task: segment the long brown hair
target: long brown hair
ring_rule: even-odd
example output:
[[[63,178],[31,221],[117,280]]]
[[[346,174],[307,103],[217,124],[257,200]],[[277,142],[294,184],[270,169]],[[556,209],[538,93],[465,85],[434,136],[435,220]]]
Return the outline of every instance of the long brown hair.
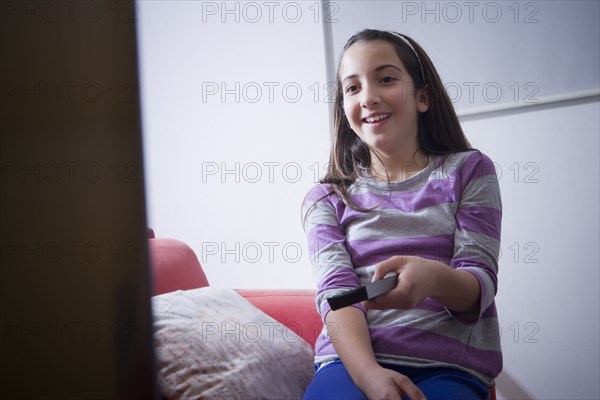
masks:
[[[349,206],[355,210],[368,211],[356,205],[351,199],[347,191],[363,170],[371,167],[371,155],[369,147],[350,127],[344,112],[343,95],[339,73],[341,59],[348,48],[357,42],[383,41],[391,44],[413,80],[415,97],[419,90],[428,87],[429,95],[429,109],[423,113],[419,113],[417,138],[419,150],[426,155],[441,155],[469,150],[471,147],[461,127],[450,99],[432,62],[420,45],[407,35],[402,35],[411,43],[418,55],[421,65],[410,47],[392,32],[369,29],[365,29],[352,36],[345,45],[337,67],[336,78],[337,87],[334,109],[334,134],[327,173],[320,182],[330,184],[334,192]]]

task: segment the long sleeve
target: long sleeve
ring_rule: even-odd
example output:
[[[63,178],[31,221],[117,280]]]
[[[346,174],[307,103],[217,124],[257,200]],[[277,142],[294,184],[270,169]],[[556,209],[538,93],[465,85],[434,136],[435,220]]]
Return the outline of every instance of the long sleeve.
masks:
[[[317,294],[316,298],[317,308],[324,320],[330,309],[326,299],[332,295],[339,294],[360,286],[360,281],[355,271],[349,254],[346,248],[346,236],[343,229],[338,221],[338,207],[345,207],[337,196],[328,194],[331,190],[329,185],[322,185],[317,186],[310,191],[305,200],[303,208],[304,221],[304,228],[307,235],[310,262],[312,267],[313,278],[317,285]],[[366,313],[366,309],[362,305],[358,304],[354,306]]]
[[[471,323],[476,322],[491,305],[497,290],[498,259],[500,248],[501,222],[502,211],[499,185],[493,162],[486,156],[479,152],[472,152],[460,168],[456,177],[458,181],[458,187],[462,190],[456,214],[456,227],[454,237],[454,255],[450,263],[453,268],[469,271],[478,279],[480,286],[480,306],[478,315],[466,315],[458,313],[451,313],[461,321]]]

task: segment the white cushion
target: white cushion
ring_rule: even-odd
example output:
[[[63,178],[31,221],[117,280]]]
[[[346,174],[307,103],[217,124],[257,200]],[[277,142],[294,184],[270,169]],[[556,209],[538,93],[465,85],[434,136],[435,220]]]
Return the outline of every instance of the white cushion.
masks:
[[[293,332],[254,306],[232,289],[204,287],[199,289],[172,292],[153,297],[154,334],[158,373],[158,383],[160,392],[170,400],[179,399],[287,399],[300,398],[314,375],[313,350],[309,344]]]

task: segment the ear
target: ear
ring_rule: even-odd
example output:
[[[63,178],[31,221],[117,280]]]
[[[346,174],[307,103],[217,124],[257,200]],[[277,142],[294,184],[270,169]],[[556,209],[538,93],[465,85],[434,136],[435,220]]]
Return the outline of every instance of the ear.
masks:
[[[430,97],[429,88],[427,84],[423,89],[421,89],[417,95],[417,99],[418,103],[417,106],[417,110],[420,112],[424,112],[428,111],[430,103]]]

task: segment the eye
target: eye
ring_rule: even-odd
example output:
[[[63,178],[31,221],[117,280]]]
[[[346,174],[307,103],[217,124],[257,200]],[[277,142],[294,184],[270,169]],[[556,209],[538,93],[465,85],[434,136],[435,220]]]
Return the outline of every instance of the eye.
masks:
[[[357,86],[355,85],[348,85],[345,90],[345,93],[351,93],[357,90]]]
[[[389,83],[398,80],[395,77],[391,76],[386,76],[381,79],[381,82],[385,83]]]

